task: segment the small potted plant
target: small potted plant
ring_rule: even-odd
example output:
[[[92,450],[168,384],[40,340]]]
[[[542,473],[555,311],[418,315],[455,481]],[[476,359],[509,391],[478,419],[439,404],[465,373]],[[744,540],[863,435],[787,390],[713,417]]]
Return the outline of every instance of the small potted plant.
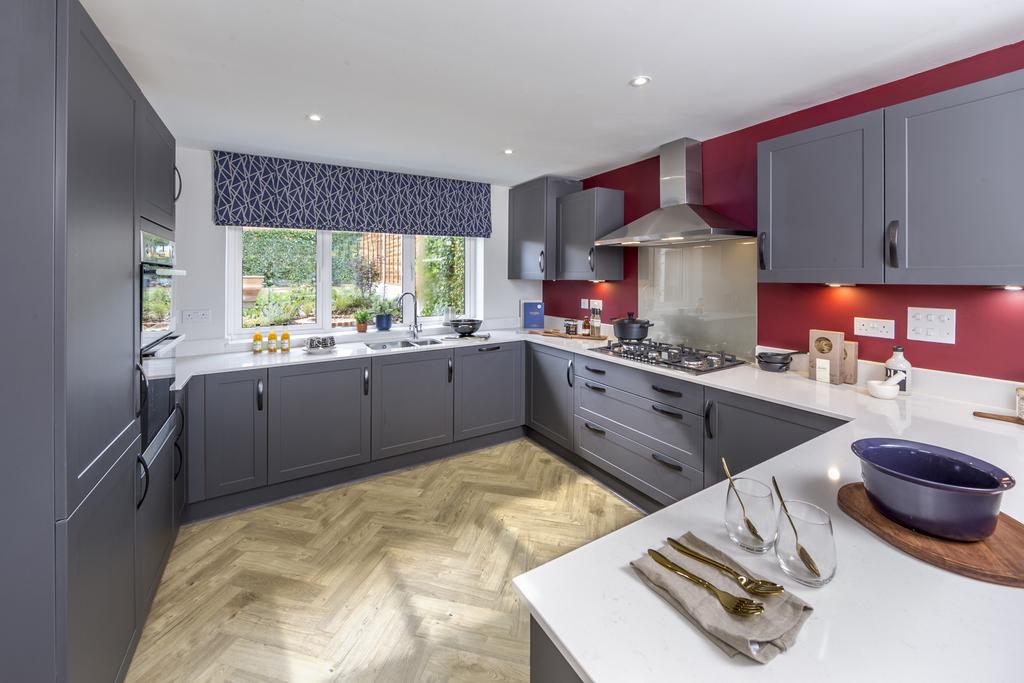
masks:
[[[371,312],[365,309],[361,309],[354,312],[353,317],[355,319],[357,332],[367,332],[368,324],[372,316]]]
[[[392,326],[395,315],[399,312],[398,307],[394,301],[385,297],[381,297],[377,304],[375,319],[375,325],[378,331],[388,331]]]

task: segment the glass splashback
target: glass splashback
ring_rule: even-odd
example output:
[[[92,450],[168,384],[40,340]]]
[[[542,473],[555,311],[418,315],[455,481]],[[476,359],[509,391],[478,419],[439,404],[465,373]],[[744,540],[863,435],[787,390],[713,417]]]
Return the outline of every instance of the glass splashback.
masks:
[[[756,298],[757,294],[756,243],[754,239],[737,239],[684,247],[639,247],[639,268],[638,317],[650,319],[654,324],[648,335],[655,340],[670,341],[710,350],[727,352],[749,361],[754,357],[756,341]]]

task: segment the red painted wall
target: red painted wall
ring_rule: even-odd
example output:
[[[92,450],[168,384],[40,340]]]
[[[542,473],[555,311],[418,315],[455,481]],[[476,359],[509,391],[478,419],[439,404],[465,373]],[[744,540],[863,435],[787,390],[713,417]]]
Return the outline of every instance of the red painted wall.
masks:
[[[893,341],[853,337],[853,316],[888,318],[896,321],[896,342],[905,345],[908,359],[916,366],[1020,381],[1024,380],[1024,292],[1008,292],[980,287],[878,285],[836,289],[818,285],[759,284],[758,289],[758,343],[791,348],[806,348],[808,330],[813,327],[846,331],[847,337],[861,342],[861,358],[883,361],[890,353]],[[704,200],[710,207],[752,228],[756,227],[756,146],[759,141],[1024,68],[1024,45],[1023,41],[705,141],[703,147]],[[627,280],[600,284],[560,282],[544,284],[545,311],[555,316],[579,316],[579,299],[587,296],[605,300],[605,319],[619,316],[636,305],[636,262],[634,254],[627,256]],[[585,187],[602,186],[625,190],[627,221],[658,206],[657,159],[649,159],[584,180]],[[905,341],[907,306],[957,308],[957,343],[953,345]]]

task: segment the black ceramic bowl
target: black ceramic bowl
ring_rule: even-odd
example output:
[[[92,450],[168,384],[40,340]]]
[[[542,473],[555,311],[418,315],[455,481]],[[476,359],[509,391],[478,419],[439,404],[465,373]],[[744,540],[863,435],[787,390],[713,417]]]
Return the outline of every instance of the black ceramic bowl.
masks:
[[[760,369],[771,372],[787,372],[790,366],[790,361],[782,362],[774,362],[763,360],[758,357],[758,365]]]
[[[478,319],[458,318],[460,319],[453,319],[448,323],[459,336],[468,336],[473,334],[478,331],[483,321]]]
[[[795,352],[761,352],[756,355],[758,361],[762,361],[770,363],[784,363],[788,365],[790,363]]]
[[[939,537],[962,541],[978,541],[992,534],[997,524],[1002,493],[1015,485],[1015,481],[1008,473],[989,463],[959,452],[913,441],[881,438],[869,438],[855,441],[850,447],[861,460],[862,475],[869,498],[878,510],[891,519],[914,530]]]

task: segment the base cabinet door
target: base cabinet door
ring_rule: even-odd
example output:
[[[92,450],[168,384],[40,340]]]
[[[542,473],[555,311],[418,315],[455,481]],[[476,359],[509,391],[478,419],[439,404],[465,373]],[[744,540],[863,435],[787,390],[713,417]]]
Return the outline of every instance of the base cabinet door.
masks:
[[[374,358],[371,366],[372,386],[372,456],[375,460],[449,443],[453,441],[454,373],[454,358],[451,350],[399,354]]]
[[[270,397],[267,388],[267,370],[249,370],[205,376],[204,416],[205,494],[206,499],[267,485],[267,419]]]
[[[64,681],[101,682],[117,681],[136,628],[134,533],[136,509],[136,471],[140,442],[138,438],[114,463],[69,518],[57,523],[58,593],[58,640],[58,648],[65,648],[66,659],[59,678]]]
[[[786,451],[842,424],[840,420],[714,389],[706,388],[704,459],[704,487],[709,486],[725,479],[720,460],[726,458],[731,472],[735,475]]]
[[[539,433],[566,448],[573,449],[573,395],[574,373],[572,353],[534,344],[528,344],[526,381],[527,389],[526,424]]]
[[[454,439],[459,440],[521,426],[523,422],[523,342],[485,345],[455,350],[455,369],[454,388],[455,392]]]
[[[269,442],[268,463],[270,484],[277,483],[367,462],[371,459],[370,442],[371,427],[370,364],[369,358],[277,368],[269,370],[269,392],[271,397],[268,428]]]
[[[141,628],[161,577],[163,567],[173,542],[173,492],[172,483],[176,456],[174,434],[172,429],[162,442],[152,444],[137,463],[136,472],[137,507],[135,517],[135,564],[136,574],[135,593],[136,619]]]
[[[172,508],[173,525],[175,534],[180,526],[186,502],[187,492],[186,459],[187,437],[185,421],[186,413],[183,404],[179,403],[177,415],[178,421],[176,435],[173,441]],[[180,394],[184,392],[179,392],[179,399],[184,399]]]

